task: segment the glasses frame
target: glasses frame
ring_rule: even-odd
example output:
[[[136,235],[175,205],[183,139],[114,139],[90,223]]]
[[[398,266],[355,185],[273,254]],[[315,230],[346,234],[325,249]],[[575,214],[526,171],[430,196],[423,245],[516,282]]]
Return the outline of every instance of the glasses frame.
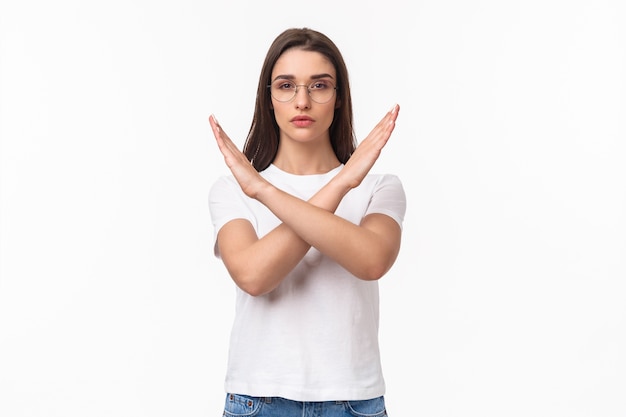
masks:
[[[282,103],[286,103],[290,102],[295,99],[298,93],[298,87],[306,87],[307,93],[310,99],[314,102],[318,104],[325,104],[331,101],[333,97],[335,97],[337,93],[337,87],[333,82],[328,82],[333,86],[332,91],[333,89],[333,93],[327,101],[320,102],[314,99],[311,94],[311,86],[320,80],[315,80],[308,84],[295,84],[294,92],[292,97],[286,100],[281,100],[275,97],[272,93],[272,83],[267,85],[270,92],[270,96],[275,100]],[[273,82],[280,81],[291,81],[286,79],[286,80],[278,79]]]

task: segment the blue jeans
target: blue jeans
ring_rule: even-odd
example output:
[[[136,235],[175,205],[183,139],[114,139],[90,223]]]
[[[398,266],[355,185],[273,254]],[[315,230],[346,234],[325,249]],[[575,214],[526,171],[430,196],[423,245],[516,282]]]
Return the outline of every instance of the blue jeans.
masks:
[[[387,417],[383,396],[373,399],[356,401],[340,401],[306,402],[293,401],[278,397],[257,397],[235,394],[227,394],[223,416],[228,417],[351,417]]]

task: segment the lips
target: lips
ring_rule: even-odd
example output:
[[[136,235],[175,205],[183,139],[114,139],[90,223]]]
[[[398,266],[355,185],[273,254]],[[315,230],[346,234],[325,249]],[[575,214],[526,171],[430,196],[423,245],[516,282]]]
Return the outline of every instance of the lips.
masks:
[[[305,127],[309,126],[314,122],[313,119],[307,116],[297,116],[293,118],[292,117],[291,121],[293,124],[299,127]]]

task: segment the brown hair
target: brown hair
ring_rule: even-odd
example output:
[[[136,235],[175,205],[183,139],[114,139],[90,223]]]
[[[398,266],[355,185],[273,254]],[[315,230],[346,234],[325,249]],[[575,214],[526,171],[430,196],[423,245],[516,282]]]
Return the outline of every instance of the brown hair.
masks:
[[[337,104],[335,111],[334,118],[329,130],[332,147],[337,157],[341,163],[346,163],[356,148],[356,141],[353,124],[352,106],[347,67],[339,50],[332,40],[320,32],[307,28],[292,28],[284,31],[274,40],[268,51],[260,74],[253,118],[249,132],[244,145],[243,152],[252,163],[257,171],[262,171],[270,165],[276,156],[279,140],[279,128],[276,122],[271,104],[271,96],[268,86],[271,81],[271,74],[277,60],[288,49],[294,48],[321,53],[330,61],[336,70],[337,82]]]

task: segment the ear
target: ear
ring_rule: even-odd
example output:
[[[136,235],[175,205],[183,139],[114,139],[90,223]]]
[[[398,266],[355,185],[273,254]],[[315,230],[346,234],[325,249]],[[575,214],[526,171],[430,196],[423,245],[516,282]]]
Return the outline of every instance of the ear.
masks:
[[[341,107],[341,100],[339,99],[337,99],[335,105],[335,109],[337,109]]]

